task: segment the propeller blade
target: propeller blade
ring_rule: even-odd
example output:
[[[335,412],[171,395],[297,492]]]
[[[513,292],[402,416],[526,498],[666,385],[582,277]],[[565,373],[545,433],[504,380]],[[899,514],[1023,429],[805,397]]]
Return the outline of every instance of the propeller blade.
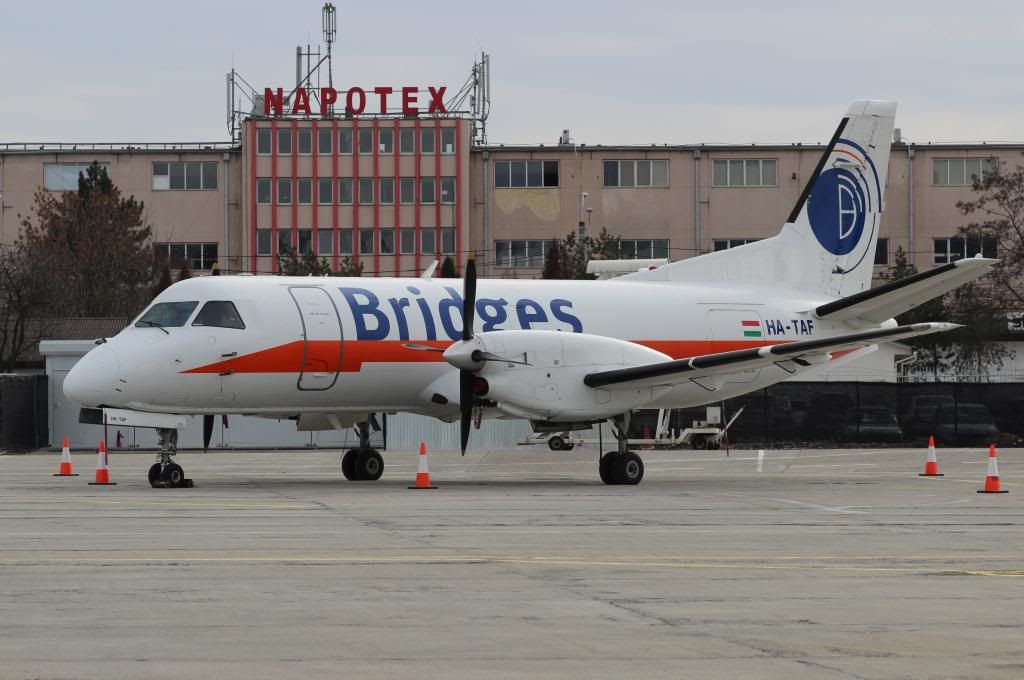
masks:
[[[442,348],[433,347],[415,343],[407,343],[402,345],[404,348],[412,350],[423,351],[443,352],[446,350]]]
[[[214,415],[203,415],[203,444],[204,452],[208,451],[209,445],[212,438],[214,425]]]
[[[475,379],[475,372],[464,369],[460,371],[460,403],[461,415],[460,442],[462,455],[464,456],[467,449],[471,427],[474,401],[474,394],[473,390]]]
[[[493,353],[481,350],[474,350],[471,356],[473,360],[477,362],[493,361],[530,366],[531,364],[524,360],[513,359],[500,356]]]
[[[462,341],[469,341],[473,336],[473,329],[475,312],[476,292],[476,268],[474,259],[469,259],[466,266],[464,282],[463,318],[464,324],[462,335]]]

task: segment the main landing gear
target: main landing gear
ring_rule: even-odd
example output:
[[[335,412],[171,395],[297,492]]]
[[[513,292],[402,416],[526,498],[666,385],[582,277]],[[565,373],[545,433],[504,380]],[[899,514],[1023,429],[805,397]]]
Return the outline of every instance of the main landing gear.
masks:
[[[345,478],[351,481],[377,481],[382,475],[384,466],[382,457],[378,451],[370,447],[370,433],[371,423],[375,425],[374,429],[379,429],[376,425],[376,418],[371,414],[368,421],[357,423],[357,432],[359,436],[359,448],[347,451],[342,458],[342,471]]]
[[[608,485],[637,485],[643,479],[644,471],[644,465],[642,459],[634,452],[628,450],[628,441],[626,437],[629,421],[629,413],[612,419],[613,428],[618,442],[617,450],[604,454],[601,458],[599,464],[599,472],[601,480]]]
[[[190,488],[194,486],[193,481],[185,477],[183,468],[171,459],[177,452],[178,430],[158,427],[157,431],[160,438],[160,449],[157,455],[158,462],[151,466],[148,473],[149,484],[154,488]]]

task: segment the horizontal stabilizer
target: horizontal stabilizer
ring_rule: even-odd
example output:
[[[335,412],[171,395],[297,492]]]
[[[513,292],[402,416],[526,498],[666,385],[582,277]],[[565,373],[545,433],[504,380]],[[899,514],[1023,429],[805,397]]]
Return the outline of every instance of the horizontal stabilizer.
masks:
[[[818,318],[840,321],[856,319],[879,323],[904,313],[965,283],[985,275],[998,260],[976,257],[957,261],[923,272],[878,286],[820,306],[813,311]]]
[[[859,348],[873,343],[897,341],[937,332],[952,330],[961,326],[949,323],[920,323],[911,325],[874,329],[839,335],[711,354],[669,361],[591,373],[584,378],[584,383],[591,388],[630,389],[658,386],[669,386],[691,380],[696,380],[761,368],[775,364],[792,373],[831,359],[830,353]]]

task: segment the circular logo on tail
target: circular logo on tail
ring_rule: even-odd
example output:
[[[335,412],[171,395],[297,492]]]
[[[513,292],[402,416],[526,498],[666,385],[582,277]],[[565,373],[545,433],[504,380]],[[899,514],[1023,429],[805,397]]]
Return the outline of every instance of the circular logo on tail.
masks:
[[[849,170],[834,167],[822,172],[817,179],[808,198],[808,216],[813,232],[823,248],[834,255],[847,255],[855,249],[860,240],[864,229],[868,203],[861,179]]]

